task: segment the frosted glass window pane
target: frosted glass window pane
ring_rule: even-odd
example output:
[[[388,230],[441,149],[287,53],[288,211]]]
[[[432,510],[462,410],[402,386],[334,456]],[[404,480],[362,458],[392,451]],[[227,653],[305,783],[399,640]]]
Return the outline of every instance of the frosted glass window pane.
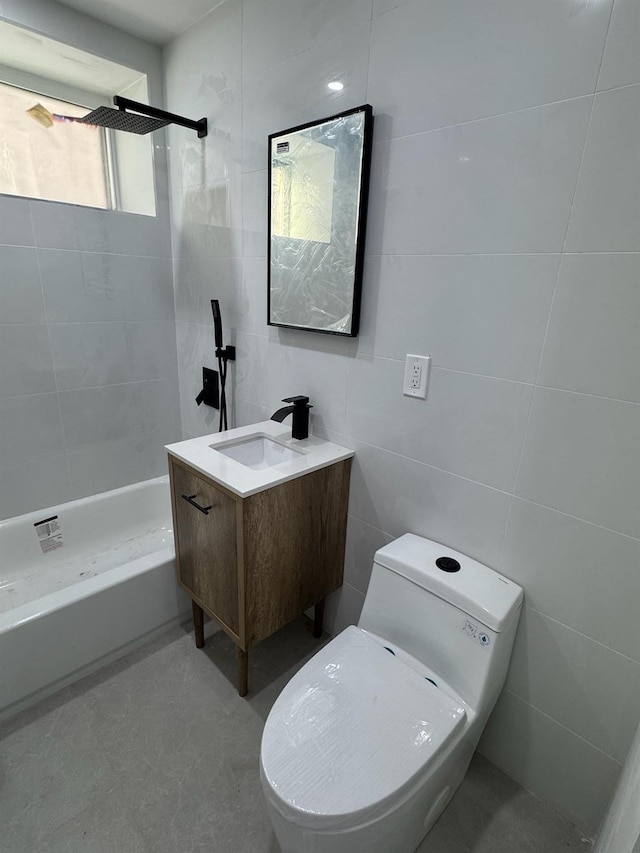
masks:
[[[56,120],[53,127],[45,128],[26,113],[38,102],[53,114],[80,117],[87,114],[89,109],[0,83],[0,193],[51,200],[108,209],[111,205],[106,164],[104,129],[94,126]]]

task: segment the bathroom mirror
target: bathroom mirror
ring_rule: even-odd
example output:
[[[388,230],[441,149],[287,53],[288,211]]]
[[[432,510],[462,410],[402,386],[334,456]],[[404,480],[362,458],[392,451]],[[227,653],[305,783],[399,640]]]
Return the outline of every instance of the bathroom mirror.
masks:
[[[371,105],[365,105],[325,119],[269,135],[268,324],[336,335],[356,336],[358,329],[373,120]]]

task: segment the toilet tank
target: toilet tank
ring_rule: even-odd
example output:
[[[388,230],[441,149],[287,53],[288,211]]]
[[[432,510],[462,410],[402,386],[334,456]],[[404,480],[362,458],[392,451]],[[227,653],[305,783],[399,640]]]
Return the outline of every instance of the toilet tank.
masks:
[[[490,712],[505,681],[523,599],[522,588],[486,566],[445,546],[412,534],[406,534],[376,552],[370,583],[358,626],[400,647],[434,671],[484,720]]]

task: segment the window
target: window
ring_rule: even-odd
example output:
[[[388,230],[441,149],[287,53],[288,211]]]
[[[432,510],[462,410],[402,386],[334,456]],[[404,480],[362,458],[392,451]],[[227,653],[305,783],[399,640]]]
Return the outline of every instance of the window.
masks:
[[[53,115],[81,117],[100,105],[112,106],[114,95],[119,94],[136,101],[148,104],[148,81],[145,73],[5,21],[0,22],[0,193],[155,216],[156,208],[153,156],[154,134],[144,136],[102,128],[71,121],[54,120],[48,128],[38,122],[26,112],[39,103]]]
[[[102,128],[55,118],[61,116],[80,117],[86,115],[89,108],[50,98],[0,82],[0,113],[2,120],[0,131],[0,192],[10,194],[109,209],[115,206],[110,184],[106,134]],[[53,126],[46,127],[34,119],[27,111],[39,103],[54,116]]]

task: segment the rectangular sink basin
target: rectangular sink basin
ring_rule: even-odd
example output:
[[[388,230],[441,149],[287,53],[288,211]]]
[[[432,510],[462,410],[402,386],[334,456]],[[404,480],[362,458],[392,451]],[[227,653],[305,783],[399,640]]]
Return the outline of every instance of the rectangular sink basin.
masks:
[[[292,440],[291,427],[272,420],[268,420],[167,445],[167,449],[170,455],[241,498],[245,498],[284,483],[353,457],[354,452],[312,434],[305,440]]]
[[[286,462],[295,460],[301,456],[302,452],[285,446],[265,436],[260,435],[237,440],[228,444],[212,446],[215,451],[228,457],[253,470],[262,470]]]

